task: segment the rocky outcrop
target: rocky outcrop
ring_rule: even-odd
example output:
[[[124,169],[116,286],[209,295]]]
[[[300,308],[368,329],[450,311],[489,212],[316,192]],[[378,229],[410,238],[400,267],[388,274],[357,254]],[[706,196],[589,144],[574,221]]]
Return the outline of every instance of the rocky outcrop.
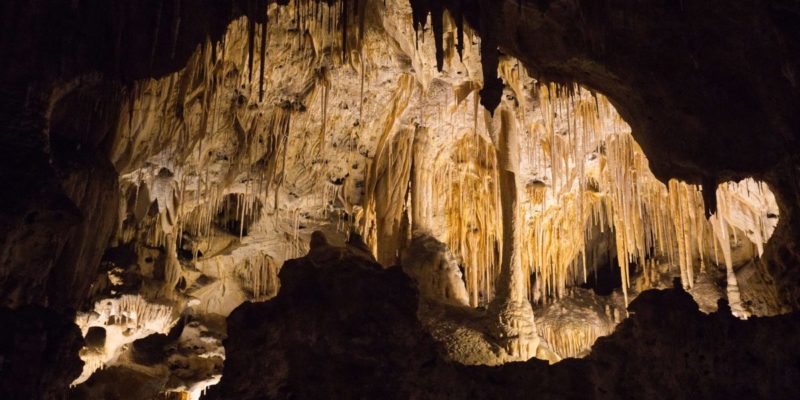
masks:
[[[632,316],[619,325],[614,334],[598,340],[586,361],[592,368],[596,377],[593,381],[597,398],[761,398],[792,398],[798,396],[798,387],[793,383],[800,375],[800,368],[795,361],[798,357],[800,341],[795,337],[800,327],[800,317],[797,313],[742,321],[733,317],[727,303],[722,302],[717,312],[705,316],[687,292],[678,288],[669,290],[643,292],[628,308]]]
[[[539,332],[556,354],[563,358],[572,357],[583,357],[590,351],[592,346],[599,337],[611,334],[616,326],[625,315],[624,303],[618,294],[614,296],[599,296],[588,290],[580,288],[574,288],[568,297],[546,304],[536,311],[536,322]]]
[[[95,372],[84,369],[84,374],[80,379],[90,378],[79,384],[75,383],[69,394],[70,399],[80,400],[107,399],[128,400],[151,399],[198,399],[206,387],[219,381],[224,355],[220,337],[216,332],[215,321],[187,315],[166,334],[154,334],[134,340],[143,331],[130,329],[129,342],[121,344],[120,336],[114,334],[114,326],[110,327],[104,343],[91,336],[98,330],[105,332],[102,328],[92,327],[86,336],[87,346],[81,352],[88,366],[104,366]],[[111,354],[115,359],[109,364],[100,359],[105,354]],[[122,349],[111,349],[114,345]]]
[[[718,311],[708,315],[701,313],[689,294],[681,288],[644,292],[629,305],[632,316],[619,325],[612,335],[599,339],[586,359],[568,359],[551,366],[538,360],[493,367],[468,367],[445,361],[416,318],[417,296],[411,281],[396,268],[384,269],[349,249],[323,245],[314,247],[307,256],[287,262],[281,272],[282,289],[276,298],[264,303],[245,303],[232,313],[228,320],[227,358],[221,383],[208,392],[209,399],[304,398],[525,398],[533,395],[547,399],[704,398],[796,398],[800,390],[794,383],[800,376],[800,366],[796,362],[800,354],[800,315],[794,314],[742,321],[733,317],[727,304],[722,302]]]
[[[379,264],[359,254],[359,250],[350,246],[341,249],[324,244],[313,247],[306,257],[287,261],[280,272],[281,290],[273,300],[263,303],[245,303],[234,311],[228,319],[229,336],[224,343],[228,350],[222,382],[209,390],[209,398],[312,398],[323,394],[328,397],[349,398],[354,394],[369,398],[413,397],[424,380],[433,383],[427,374],[440,362],[432,338],[426,334],[417,317],[417,292],[412,280],[396,267],[384,270]]]
[[[0,307],[0,399],[30,399],[34,400],[63,398],[69,385],[81,373],[82,363],[77,353],[83,344],[80,330],[68,319],[50,310],[36,306],[24,306],[14,310]]]
[[[408,248],[404,250],[401,259],[404,272],[414,279],[421,296],[457,306],[467,306],[469,302],[468,294],[465,287],[463,277],[455,258],[445,244],[428,235],[417,235],[411,241]]]

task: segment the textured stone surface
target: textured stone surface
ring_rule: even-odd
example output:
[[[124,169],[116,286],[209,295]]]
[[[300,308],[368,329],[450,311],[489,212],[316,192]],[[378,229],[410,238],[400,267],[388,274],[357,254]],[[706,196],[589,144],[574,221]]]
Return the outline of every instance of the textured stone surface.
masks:
[[[247,351],[229,353],[220,385],[210,388],[210,397],[219,395],[225,398],[291,397],[308,398],[323,394],[333,397],[349,397],[355,393],[371,398],[406,397],[413,395],[418,381],[437,359],[433,340],[426,334],[417,319],[417,293],[412,281],[397,267],[384,270],[381,266],[361,256],[351,248],[337,248],[325,245],[312,249],[307,257],[288,261],[281,270],[282,291],[272,300],[265,303],[245,303],[229,316],[229,338],[224,342],[227,348],[251,348]],[[253,363],[253,359],[263,359],[265,364]]]
[[[176,1],[164,6],[164,23],[170,29],[157,29],[161,3],[113,2],[34,1],[5,3],[0,12],[6,24],[0,43],[0,53],[4,54],[0,67],[0,152],[0,177],[7,186],[0,198],[0,234],[3,257],[0,270],[0,304],[13,305],[29,303],[49,304],[60,309],[76,308],[85,295],[115,220],[117,204],[116,175],[105,153],[110,125],[116,120],[123,95],[120,83],[164,74],[184,66],[200,40],[221,35],[230,19],[247,11],[237,2],[205,2],[199,7],[178,7]],[[180,34],[175,30],[177,21],[182,21]]]
[[[23,306],[15,310],[0,307],[0,399],[60,399],[65,395],[69,384],[80,374],[82,363],[77,353],[83,344],[81,332],[70,319],[42,307],[34,306]]]
[[[264,303],[244,303],[228,319],[227,357],[222,382],[210,390],[207,399],[305,398],[332,397],[351,398],[519,398],[534,396],[553,399],[696,398],[793,398],[800,395],[800,387],[794,384],[800,376],[800,366],[796,362],[800,353],[800,315],[794,314],[741,321],[733,317],[725,302],[715,314],[702,314],[689,294],[680,288],[645,291],[629,306],[632,316],[619,325],[612,335],[599,339],[588,358],[568,359],[551,366],[537,360],[494,367],[468,367],[444,361],[432,340],[415,317],[417,297],[410,280],[396,269],[380,270],[372,261],[359,257],[347,249],[324,246],[311,251],[308,256],[288,262],[281,272],[282,289],[276,298]]]
[[[404,250],[401,260],[403,271],[415,281],[421,296],[455,305],[467,306],[469,302],[462,274],[459,269],[457,261],[445,244],[429,236],[420,235],[413,238],[407,249]]]

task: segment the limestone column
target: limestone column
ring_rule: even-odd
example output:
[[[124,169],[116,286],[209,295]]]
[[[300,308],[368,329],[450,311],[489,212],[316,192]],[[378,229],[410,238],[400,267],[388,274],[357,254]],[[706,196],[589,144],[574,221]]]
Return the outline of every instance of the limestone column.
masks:
[[[500,274],[495,286],[495,296],[489,307],[490,313],[494,319],[493,334],[505,347],[512,359],[529,359],[535,355],[539,342],[535,325],[532,307],[527,298],[524,272],[521,263],[521,239],[522,223],[520,214],[517,177],[520,163],[520,149],[514,115],[504,104],[497,109],[493,118],[487,125],[492,127],[497,155],[502,223],[502,244]]]
[[[417,126],[414,137],[412,150],[411,183],[411,198],[412,232],[413,236],[419,233],[430,233],[431,228],[430,223],[430,206],[433,200],[431,193],[431,185],[430,178],[432,174],[431,167],[427,156],[430,145],[428,138],[429,136],[427,127]]]

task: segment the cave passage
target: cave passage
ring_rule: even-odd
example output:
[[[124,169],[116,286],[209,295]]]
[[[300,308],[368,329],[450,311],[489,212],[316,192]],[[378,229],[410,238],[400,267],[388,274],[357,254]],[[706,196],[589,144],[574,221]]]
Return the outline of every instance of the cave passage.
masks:
[[[606,296],[610,295],[616,290],[621,288],[622,284],[620,267],[617,260],[611,260],[608,264],[602,265],[598,268],[592,271],[587,278],[587,282],[581,285],[582,288],[591,289],[597,296]],[[636,268],[636,264],[629,264],[627,274],[633,274]]]

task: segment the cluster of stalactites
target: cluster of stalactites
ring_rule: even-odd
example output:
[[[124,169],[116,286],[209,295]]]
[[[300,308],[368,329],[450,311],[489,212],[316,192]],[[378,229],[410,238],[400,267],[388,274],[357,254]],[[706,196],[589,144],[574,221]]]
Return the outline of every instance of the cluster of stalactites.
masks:
[[[522,260],[530,275],[535,275],[538,285],[529,285],[531,298],[563,296],[567,286],[587,279],[587,265],[593,265],[590,245],[595,225],[603,232],[613,231],[625,295],[630,282],[628,263],[650,266],[654,258],[666,258],[679,268],[685,286],[692,287],[696,265],[705,267],[704,251],[708,242],[720,250],[728,266],[729,234],[743,231],[761,252],[774,224],[763,210],[772,195],[760,184],[721,185],[716,195],[718,214],[710,223],[705,220],[702,193],[698,187],[677,182],[664,185],[651,175],[646,158],[632,138],[629,129],[606,99],[574,85],[527,85],[530,79],[514,60],[500,59],[490,36],[482,39],[483,89],[474,95],[475,131],[452,148],[449,161],[436,170],[433,199],[444,199],[447,242],[463,263],[472,305],[489,302],[493,293],[502,228],[500,220],[496,162],[491,140],[478,134],[478,102],[493,111],[498,83],[513,89],[520,106],[515,119],[525,137],[527,159],[522,164],[536,178],[524,184],[521,215],[526,216]],[[227,194],[241,196],[233,211],[242,222],[254,213],[256,202],[277,210],[278,192],[285,178],[287,142],[292,128],[292,107],[274,107],[262,114],[264,105],[239,107],[223,102],[225,87],[248,88],[242,95],[252,93],[255,86],[262,103],[268,39],[266,17],[262,24],[247,19],[236,21],[220,43],[208,43],[191,58],[184,72],[135,85],[120,121],[120,133],[112,157],[118,169],[125,172],[146,161],[134,159],[137,154],[156,154],[175,161],[168,171],[158,170],[143,178],[141,169],[125,178],[139,187],[146,182],[159,209],[152,242],[173,243],[187,231],[199,236],[214,235],[212,227]],[[398,234],[398,228],[407,223],[414,137],[413,129],[393,137],[392,127],[408,104],[415,82],[406,74],[398,80],[398,91],[388,112],[365,191],[362,231],[381,262],[390,263],[399,255],[401,238],[381,242],[379,238]],[[315,48],[339,46],[342,63],[347,61],[365,33],[365,0],[326,3],[303,0],[284,11],[291,14],[299,32],[309,33]],[[443,60],[443,11],[436,1],[412,1],[415,29],[423,28],[430,12],[436,42],[437,66],[441,69]],[[215,132],[231,132],[229,141],[239,146],[228,172],[209,171],[213,154],[203,139]],[[314,92],[323,102],[319,149],[324,146],[330,78],[323,68],[313,72],[318,78]],[[463,51],[463,17],[456,9],[457,52]],[[527,97],[538,98],[538,113],[524,113]],[[188,130],[190,115],[199,115],[198,130]],[[390,179],[382,184],[376,178],[385,174]],[[469,85],[471,93],[481,85]]]
[[[445,210],[445,225],[447,229],[447,244],[454,253],[458,255],[464,268],[464,277],[469,296],[470,305],[474,306],[487,304],[493,292],[496,279],[499,273],[499,243],[502,233],[496,152],[494,146],[483,136],[476,133],[471,133],[466,135],[455,144],[449,159],[443,160],[444,168],[437,168],[433,180],[432,197],[437,201],[436,208]]]
[[[525,218],[522,260],[529,276],[535,276],[536,285],[528,284],[531,299],[561,297],[569,286],[586,281],[589,266],[596,265],[592,234],[611,232],[626,302],[631,281],[629,264],[639,264],[646,277],[656,276],[650,270],[663,260],[675,266],[687,288],[692,287],[697,274],[707,268],[707,249],[721,248],[721,255],[730,254],[731,244],[728,235],[743,231],[760,253],[774,226],[773,214],[765,210],[775,209],[773,196],[764,185],[751,180],[719,185],[716,195],[718,215],[707,221],[701,187],[672,180],[666,185],[656,179],[650,171],[646,157],[633,139],[629,128],[606,99],[577,86],[549,85],[533,86],[539,102],[538,116],[517,112],[517,121],[526,133],[523,172],[538,178],[520,184],[522,214]],[[477,130],[461,137],[437,163],[432,190],[433,198],[445,200],[435,208],[445,210],[446,241],[463,265],[471,305],[484,304],[491,300],[498,271],[499,233],[502,229],[498,208],[497,169],[490,140],[478,134]],[[500,71],[522,104],[526,98],[518,67],[515,79],[508,62],[503,62]],[[725,265],[731,264],[730,257],[725,257]]]
[[[259,253],[254,256],[249,258],[243,263],[237,265],[236,275],[242,288],[249,290],[253,301],[264,301],[274,296],[277,292],[280,284],[277,275],[279,267],[272,257],[266,254]]]
[[[598,338],[610,334],[611,330],[606,326],[586,322],[567,326],[555,326],[546,325],[537,327],[542,336],[558,355],[563,358],[574,357],[581,357],[595,342]]]
[[[379,262],[385,265],[392,265],[397,262],[402,246],[410,239],[409,230],[409,207],[410,185],[414,152],[415,129],[408,127],[395,132],[395,125],[407,108],[416,85],[412,75],[404,74],[399,77],[390,103],[378,126],[382,127],[380,132],[373,160],[368,169],[361,212],[358,218],[361,233]]]
[[[678,267],[684,286],[692,288],[696,272],[705,269],[704,250],[709,247],[721,248],[727,266],[731,265],[729,236],[737,231],[748,232],[748,237],[761,253],[774,225],[767,210],[775,208],[774,198],[765,186],[752,180],[720,185],[716,192],[717,214],[708,221],[704,215],[705,207],[701,187],[672,180],[667,186],[657,180],[650,171],[646,158],[630,134],[630,130],[606,99],[575,86],[566,88],[547,85],[539,88],[541,120],[534,123],[530,131],[534,143],[539,143],[543,154],[530,162],[543,174],[549,172],[550,182],[529,184],[528,221],[529,237],[527,265],[540,281],[545,294],[558,297],[563,295],[565,287],[577,281],[586,281],[586,266],[595,264],[586,260],[588,243],[594,226],[613,230],[624,296],[631,282],[629,264],[636,263],[646,270],[654,258],[665,258]]]
[[[186,230],[202,235],[213,234],[212,223],[224,196],[230,193],[239,193],[250,203],[259,202],[277,207],[277,193],[284,179],[286,144],[291,128],[292,104],[264,104],[266,70],[269,66],[268,41],[269,16],[291,19],[298,38],[296,45],[298,52],[311,45],[319,61],[308,62],[309,73],[317,78],[309,100],[322,97],[323,118],[320,136],[320,148],[325,142],[325,123],[330,82],[322,61],[330,53],[342,55],[335,62],[346,63],[359,47],[365,31],[366,0],[336,1],[295,0],[278,2],[278,7],[271,1],[245,2],[245,17],[232,22],[226,34],[218,42],[206,41],[190,59],[185,70],[161,79],[134,83],[119,120],[117,140],[112,149],[112,160],[120,171],[128,174],[124,180],[138,187],[143,183],[152,183],[161,171],[150,171],[150,177],[141,166],[151,164],[153,159],[141,159],[141,155],[169,161],[169,184],[158,199],[159,222],[153,231],[154,243],[161,243],[181,237]],[[228,142],[237,143],[238,149],[228,172],[208,170],[217,155],[208,140],[229,132]],[[254,204],[242,204],[240,212],[245,214],[254,208]],[[231,91],[241,95],[232,99],[228,96]],[[241,184],[234,180],[244,174]]]
[[[525,221],[521,259],[530,276],[535,276],[537,285],[528,284],[531,299],[562,297],[568,287],[587,280],[588,266],[596,265],[592,235],[611,233],[620,269],[624,296],[631,283],[629,263],[641,264],[645,277],[655,276],[650,270],[662,259],[676,266],[686,287],[692,287],[697,272],[706,268],[705,249],[732,246],[724,238],[715,240],[718,227],[705,219],[703,196],[698,186],[672,181],[666,186],[651,174],[646,158],[631,136],[629,128],[604,97],[593,94],[577,86],[540,85],[534,87],[539,103],[538,116],[517,112],[517,123],[525,128],[525,173],[541,178],[521,183],[521,205]],[[474,108],[475,130],[454,138],[454,144],[436,158],[429,190],[415,189],[427,194],[424,200],[442,213],[445,230],[442,237],[462,264],[471,306],[486,304],[493,298],[499,263],[501,223],[496,154],[493,143],[477,123],[479,112]],[[410,214],[408,207],[421,206],[410,201],[408,182],[411,177],[413,131],[402,131],[391,136],[388,129],[382,138],[372,166],[365,199],[365,236],[380,260],[391,263],[403,243],[403,218]],[[764,207],[773,203],[765,186],[747,181],[740,184],[722,184],[718,191],[719,212],[725,221],[737,221],[737,230],[746,232],[759,249],[770,235],[769,222]],[[525,97],[522,72],[510,62],[503,62],[500,71],[524,108]],[[455,113],[470,113],[470,107],[456,106]],[[371,181],[381,175],[387,182]]]
[[[150,302],[138,295],[125,294],[117,298],[101,300],[95,303],[93,310],[78,314],[75,321],[85,337],[91,328],[100,329],[103,333],[100,343],[93,343],[84,347],[81,351],[81,358],[84,362],[83,372],[71,385],[77,385],[89,378],[96,370],[102,368],[117,355],[119,349],[135,341],[156,333],[167,334],[177,321],[176,310],[170,305]]]
[[[315,37],[316,41],[322,40],[331,43],[334,36],[338,36],[338,46],[340,50],[342,64],[347,62],[353,49],[359,48],[365,32],[366,0],[342,0],[338,1],[328,0],[284,0],[277,3],[284,5],[291,4],[288,13],[296,25],[295,30],[301,38],[306,32]],[[249,1],[247,16],[264,16],[263,21],[257,17],[248,19],[247,37],[248,57],[248,71],[249,81],[253,80],[255,53],[256,43],[259,47],[259,66],[258,85],[259,101],[263,101],[264,93],[265,62],[267,55],[268,2],[264,1],[257,2]],[[260,34],[260,40],[256,40],[256,33]],[[355,38],[354,44],[351,37]]]
[[[428,18],[430,16],[434,39],[437,69],[441,72],[443,68],[445,55],[444,40],[444,30],[445,8],[439,1],[423,0],[410,0],[412,8],[412,19],[416,35],[417,44],[420,39],[420,32],[424,33]],[[464,41],[464,18],[461,8],[456,5],[451,11],[456,29],[456,43],[454,43],[457,52],[460,58],[463,57]]]
[[[441,72],[444,66],[445,54],[455,48],[459,58],[463,58],[466,12],[470,11],[479,13],[472,16],[479,19],[490,15],[479,8],[466,9],[462,2],[450,1],[445,8],[444,1],[436,0],[410,0],[414,28],[417,36],[416,41],[420,42],[420,33],[424,34],[425,29],[429,16],[432,27],[437,68]],[[492,115],[501,102],[504,81],[498,76],[498,67],[501,61],[499,45],[492,31],[486,31],[480,38],[481,61],[483,74],[483,83],[480,93],[480,102]],[[454,43],[449,43],[449,48],[445,48],[445,16],[448,12],[456,31]]]

